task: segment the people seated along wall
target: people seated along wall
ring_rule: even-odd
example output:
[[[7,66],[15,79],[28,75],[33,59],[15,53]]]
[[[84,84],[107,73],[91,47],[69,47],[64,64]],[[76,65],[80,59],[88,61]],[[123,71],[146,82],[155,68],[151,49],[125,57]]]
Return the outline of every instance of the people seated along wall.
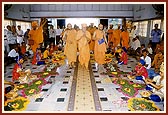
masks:
[[[149,100],[150,99],[155,102],[160,102],[164,100],[164,81],[165,83],[164,74],[164,63],[163,61],[160,67],[160,71],[159,75],[155,76],[152,80],[150,79],[146,79],[145,82],[147,84],[146,89],[147,90],[151,91],[151,95],[149,96]]]

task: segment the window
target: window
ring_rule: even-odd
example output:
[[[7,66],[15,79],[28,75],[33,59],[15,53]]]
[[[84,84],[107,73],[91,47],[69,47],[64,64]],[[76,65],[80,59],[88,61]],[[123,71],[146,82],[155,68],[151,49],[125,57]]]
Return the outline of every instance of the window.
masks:
[[[16,21],[16,26],[20,25],[22,30],[23,30],[24,33],[27,29],[31,29],[31,23],[29,22]]]
[[[147,26],[148,28],[147,24],[148,26],[148,21],[143,21],[139,22],[134,22],[133,25],[134,25],[138,28],[137,29],[139,36],[143,37],[147,37]]]
[[[109,25],[112,24],[113,25],[113,29],[117,29],[118,27],[118,25],[122,25],[122,19],[114,18],[113,19],[109,19]],[[122,28],[122,27],[121,26],[121,28]]]
[[[154,25],[157,24],[158,24],[158,28],[160,28],[161,24],[161,20],[153,20],[152,23],[152,29],[154,29]]]
[[[9,25],[13,25],[12,20],[4,20],[3,25],[4,23],[4,28],[7,29],[6,26]]]

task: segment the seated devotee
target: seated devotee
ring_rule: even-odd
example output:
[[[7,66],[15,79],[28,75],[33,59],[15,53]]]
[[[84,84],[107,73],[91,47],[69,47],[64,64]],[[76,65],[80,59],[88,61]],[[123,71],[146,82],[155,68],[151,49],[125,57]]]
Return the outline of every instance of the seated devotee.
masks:
[[[156,47],[154,51],[154,54],[158,54],[159,53],[161,48],[160,44],[156,44]]]
[[[24,57],[25,61],[30,54],[29,53],[29,50],[28,52],[26,48],[27,48],[25,41],[24,43],[23,41],[21,46],[20,47],[21,51],[21,55]]]
[[[113,42],[111,42],[110,41],[109,46],[107,49],[107,52],[105,53],[110,54],[114,55],[115,51],[115,47],[113,46]]]
[[[8,57],[9,61],[8,59],[9,63],[13,63],[16,62],[16,58],[17,59],[19,55],[18,51],[18,47],[16,45],[15,48],[11,50],[8,54]]]
[[[13,83],[13,82],[9,82],[9,81],[4,80],[4,102],[7,101],[8,98],[10,98],[10,99],[17,96],[17,94],[13,92],[15,91],[16,88],[16,84]],[[11,94],[12,91],[13,93]],[[15,95],[16,94],[16,95]]]
[[[153,53],[152,47],[150,46],[152,46],[151,43],[149,43],[147,49],[148,52],[150,52],[148,53],[152,55]]]
[[[142,44],[140,48],[138,47],[136,51],[136,55],[141,57],[142,56],[142,52],[145,48],[145,44]]]
[[[154,57],[154,59],[152,63],[152,67],[153,66],[156,73],[159,73],[159,69],[161,64],[164,60],[164,55],[163,51],[159,51]]]
[[[120,61],[119,60],[120,58],[119,54],[121,53],[122,49],[120,45],[118,45],[116,51],[115,52],[116,60]]]
[[[137,35],[134,39],[131,47],[132,47],[135,52],[139,46],[140,47],[141,47],[140,43],[139,38]]]
[[[120,61],[119,59],[118,64],[123,65],[121,64],[127,65],[128,61],[127,51],[125,47],[122,47],[122,50],[120,56]]]
[[[149,43],[147,48],[148,54],[148,55],[151,59],[152,61],[154,57],[154,56],[151,43]]]
[[[53,42],[51,42],[49,47],[50,47],[49,55],[51,55],[55,52],[53,51],[58,51],[58,46],[56,44],[55,46]]]
[[[40,65],[44,65],[45,63],[46,62],[42,59],[43,57],[42,53],[40,48],[38,48],[37,47],[36,52],[33,57],[32,64],[34,65],[35,64]]]
[[[43,53],[43,59],[49,59],[50,57],[50,53],[49,52],[50,50],[49,45],[48,45]]]
[[[25,83],[28,78],[28,75],[29,77],[31,73],[30,69],[26,70],[27,71],[23,71],[22,65],[24,62],[23,58],[24,57],[20,56],[17,58],[17,62],[14,66],[12,73],[12,81],[15,82],[15,81],[24,82],[25,80]]]
[[[136,80],[140,80],[143,81],[148,77],[148,73],[145,67],[145,61],[142,59],[140,59],[140,61],[138,63],[135,67],[135,69],[133,73],[134,73],[132,77],[133,79],[135,77]]]
[[[154,76],[159,75],[152,69],[151,68],[151,59],[148,55],[148,53],[146,49],[142,51],[143,56],[141,57],[140,58],[144,60],[145,60],[146,64],[145,63],[146,70],[147,68],[149,78],[153,78]],[[160,65],[159,64],[159,66],[160,66]]]
[[[58,51],[63,51],[63,48],[62,41],[60,41],[57,47],[58,47]]]
[[[142,54],[141,59],[145,60],[145,65],[146,69],[150,69],[151,67],[151,59],[148,55],[148,52],[145,48],[142,52]]]
[[[139,37],[137,36],[134,38],[133,38],[131,46],[131,50],[129,51],[131,55],[136,55],[136,51],[137,53],[140,48],[142,46],[140,44]]]
[[[150,99],[155,102],[159,102],[163,101],[164,97],[164,80],[165,82],[164,75],[164,63],[163,61],[160,67],[160,71],[159,75],[155,76],[152,80],[150,79],[146,79],[145,82],[147,84],[146,89],[147,90],[151,91],[151,95],[149,96],[149,100]]]

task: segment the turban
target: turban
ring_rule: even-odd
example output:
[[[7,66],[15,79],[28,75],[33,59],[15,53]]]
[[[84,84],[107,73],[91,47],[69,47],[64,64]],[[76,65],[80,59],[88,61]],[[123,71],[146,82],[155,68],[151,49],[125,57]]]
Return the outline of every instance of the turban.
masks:
[[[142,59],[141,58],[139,62],[143,65],[145,65],[145,61]]]
[[[16,60],[17,62],[17,63],[22,59],[24,58],[22,56],[18,56]]]
[[[124,47],[121,48],[125,51],[123,52],[127,52],[127,49]]]

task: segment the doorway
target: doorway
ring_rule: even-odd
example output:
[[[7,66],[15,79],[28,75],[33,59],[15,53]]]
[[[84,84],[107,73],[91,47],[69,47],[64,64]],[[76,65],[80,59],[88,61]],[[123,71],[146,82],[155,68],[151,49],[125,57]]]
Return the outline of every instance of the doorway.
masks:
[[[57,26],[60,26],[61,30],[62,29],[64,25],[65,28],[65,19],[57,19]]]

